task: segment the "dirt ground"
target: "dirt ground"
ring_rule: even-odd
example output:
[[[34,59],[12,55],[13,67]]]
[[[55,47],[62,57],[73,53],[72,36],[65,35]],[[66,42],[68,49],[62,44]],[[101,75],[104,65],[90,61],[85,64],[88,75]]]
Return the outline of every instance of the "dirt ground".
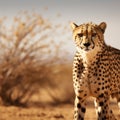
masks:
[[[73,120],[73,105],[69,104],[63,104],[65,105],[50,106],[42,107],[44,106],[40,107],[36,107],[24,108],[11,106],[7,107],[1,106],[0,109],[0,120]],[[94,107],[92,103],[89,103],[87,106],[87,110],[85,118],[85,120],[97,120],[96,117],[96,115]],[[116,104],[112,103],[111,106],[115,115],[116,115],[117,119],[120,120],[120,113]]]

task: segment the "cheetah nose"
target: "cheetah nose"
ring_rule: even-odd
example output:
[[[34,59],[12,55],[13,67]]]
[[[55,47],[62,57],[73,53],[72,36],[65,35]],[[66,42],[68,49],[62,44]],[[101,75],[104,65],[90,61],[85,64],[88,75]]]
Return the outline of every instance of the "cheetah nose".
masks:
[[[86,47],[89,47],[90,45],[90,43],[88,42],[86,43],[84,43],[85,48]]]

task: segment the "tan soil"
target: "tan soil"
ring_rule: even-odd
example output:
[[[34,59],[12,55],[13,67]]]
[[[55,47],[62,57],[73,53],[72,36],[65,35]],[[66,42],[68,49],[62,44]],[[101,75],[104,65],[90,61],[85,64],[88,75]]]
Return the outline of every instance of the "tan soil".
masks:
[[[35,108],[37,107],[24,108],[16,107],[10,106],[12,107],[7,107],[1,106],[0,109],[0,120],[73,120],[73,105],[65,104],[63,105],[52,106],[40,107]],[[94,107],[92,103],[89,103],[87,107],[87,111],[86,115],[85,120],[97,120],[96,117],[96,115]],[[117,119],[120,120],[120,114],[118,110],[118,108],[116,104],[112,103],[111,106],[115,115],[116,115]]]

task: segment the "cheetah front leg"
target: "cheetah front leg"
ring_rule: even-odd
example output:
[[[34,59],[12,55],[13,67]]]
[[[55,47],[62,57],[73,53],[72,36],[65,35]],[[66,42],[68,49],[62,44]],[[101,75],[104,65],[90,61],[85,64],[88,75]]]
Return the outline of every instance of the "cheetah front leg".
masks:
[[[109,98],[108,97],[104,97],[104,96],[105,95],[101,94],[98,99],[97,98],[95,102],[96,112],[98,116],[98,120],[117,120],[114,115],[112,111],[109,106]]]
[[[119,112],[120,110],[120,90],[119,90],[117,98],[118,108],[119,106]],[[120,89],[120,88],[119,87],[119,89]]]
[[[84,120],[84,116],[86,111],[86,104],[85,100],[78,96],[76,96],[75,101],[74,115],[74,120]]]
[[[120,102],[118,102],[119,112],[120,110]]]

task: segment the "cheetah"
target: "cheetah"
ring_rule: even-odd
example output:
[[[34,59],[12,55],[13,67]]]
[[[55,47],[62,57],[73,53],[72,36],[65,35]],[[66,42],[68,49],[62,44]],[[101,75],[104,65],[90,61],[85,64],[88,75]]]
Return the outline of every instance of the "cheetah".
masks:
[[[79,25],[75,24],[76,23],[71,23],[72,33],[73,31],[73,37],[76,47],[76,52],[74,57],[73,68],[73,83],[75,94],[75,99],[74,116],[74,120],[84,120],[84,118],[86,110],[86,102],[87,98],[91,96],[95,98],[95,106],[98,119],[99,120],[117,120],[109,106],[110,98],[111,97],[115,97],[117,100],[120,109],[120,50],[117,49],[107,45],[104,40],[104,35],[107,24],[103,22],[99,24],[95,24],[91,22],[92,23],[87,23]]]

